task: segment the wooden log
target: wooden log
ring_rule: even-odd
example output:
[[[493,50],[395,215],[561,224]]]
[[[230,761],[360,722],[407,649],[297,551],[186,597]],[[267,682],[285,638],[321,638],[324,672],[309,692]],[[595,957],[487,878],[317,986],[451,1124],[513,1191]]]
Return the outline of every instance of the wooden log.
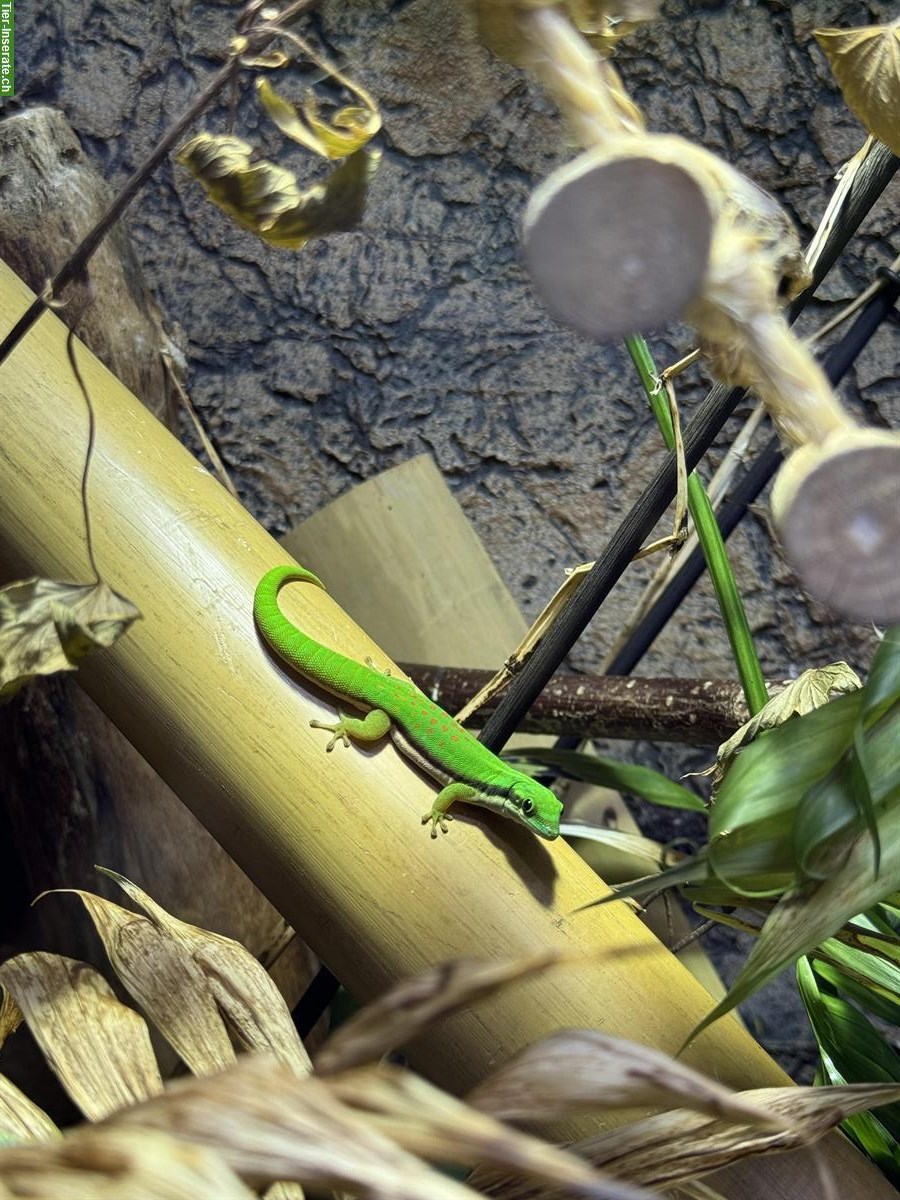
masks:
[[[321,735],[308,722],[333,711],[333,705],[281,669],[262,648],[251,618],[252,591],[263,572],[283,559],[284,552],[165,429],[84,349],[78,357],[95,406],[98,433],[90,487],[96,551],[106,579],[138,604],[144,616],[111,651],[88,658],[78,672],[81,683],[341,979],[364,1001],[403,976],[455,955],[514,956],[555,948],[579,957],[450,1020],[410,1049],[412,1062],[437,1082],[462,1091],[522,1046],[562,1026],[597,1026],[673,1051],[709,1007],[709,996],[621,903],[574,912],[598,893],[598,879],[564,842],[544,843],[502,819],[479,813],[455,821],[450,836],[433,841],[417,822],[433,791],[392,749],[324,755]],[[47,313],[8,357],[0,373],[4,433],[0,469],[0,560],[6,578],[30,573],[83,579],[86,571],[79,483],[83,459],[84,404],[65,359],[63,325]],[[725,1018],[688,1049],[684,1058],[725,1083],[740,1087],[782,1084],[787,1078],[736,1022]],[[740,1164],[720,1190],[732,1200],[813,1200],[819,1184],[804,1155]],[[315,637],[355,658],[384,655],[323,591],[297,585],[283,595],[286,614]],[[878,1200],[895,1194],[883,1175],[836,1135],[823,1142],[823,1153],[845,1200]],[[0,271],[0,320],[7,331],[33,299],[28,289],[5,266]],[[573,1137],[599,1127],[595,1120],[575,1120],[563,1132]]]

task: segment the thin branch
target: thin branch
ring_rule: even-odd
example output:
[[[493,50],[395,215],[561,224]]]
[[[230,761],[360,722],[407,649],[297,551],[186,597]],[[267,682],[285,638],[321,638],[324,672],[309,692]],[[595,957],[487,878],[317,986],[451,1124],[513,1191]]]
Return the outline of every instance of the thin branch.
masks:
[[[64,287],[84,274],[88,263],[111,228],[128,207],[149,177],[166,157],[185,131],[205,110],[241,69],[244,55],[260,52],[274,40],[276,22],[268,21],[258,30],[251,25],[243,32],[239,43],[233,44],[227,62],[210,80],[184,112],[168,130],[150,154],[128,179],[105,212],[86,235],[59,270],[16,323],[0,344],[0,364],[4,361],[19,342],[46,310],[50,302],[59,298]],[[277,26],[286,25],[313,5],[314,0],[294,0],[277,17]]]

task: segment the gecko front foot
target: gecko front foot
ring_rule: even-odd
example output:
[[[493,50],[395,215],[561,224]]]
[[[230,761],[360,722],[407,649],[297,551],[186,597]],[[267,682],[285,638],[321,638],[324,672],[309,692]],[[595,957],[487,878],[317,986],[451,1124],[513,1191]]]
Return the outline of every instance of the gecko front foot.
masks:
[[[423,816],[421,822],[423,825],[431,821],[431,837],[436,839],[438,826],[440,826],[441,831],[446,834],[448,830],[447,822],[453,820],[453,816],[445,812],[433,808]]]
[[[310,726],[314,728],[324,729],[333,735],[326,747],[326,752],[331,752],[338,741],[342,741],[345,747],[350,747],[350,742],[348,730],[346,727],[346,720],[343,718],[333,725],[315,720],[310,720]]]

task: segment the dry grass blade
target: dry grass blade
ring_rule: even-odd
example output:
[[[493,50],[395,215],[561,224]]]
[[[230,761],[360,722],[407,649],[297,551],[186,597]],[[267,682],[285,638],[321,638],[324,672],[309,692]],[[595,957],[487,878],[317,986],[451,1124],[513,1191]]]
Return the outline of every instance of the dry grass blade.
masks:
[[[254,1195],[213,1150],[191,1145],[167,1135],[122,1129],[86,1127],[50,1146],[18,1147],[0,1151],[0,1200],[12,1197],[33,1200],[196,1200],[201,1196],[219,1200],[253,1200]]]
[[[243,1056],[239,1064],[216,1077],[175,1083],[164,1096],[118,1115],[114,1124],[176,1133],[181,1138],[218,1149],[232,1169],[255,1186],[290,1178],[313,1188],[343,1188],[366,1200],[474,1200],[475,1193],[463,1185],[442,1176],[383,1136],[365,1119],[342,1104],[324,1082],[311,1076],[301,1079],[266,1056]]]
[[[535,957],[496,963],[473,959],[459,959],[441,964],[418,976],[402,981],[377,1000],[356,1014],[331,1036],[315,1060],[316,1071],[322,1074],[330,1074],[380,1059],[386,1053],[411,1040],[438,1020],[489,995],[500,988],[561,961],[563,956],[554,950]]]
[[[588,1029],[563,1030],[529,1046],[492,1074],[467,1097],[469,1104],[502,1120],[554,1119],[578,1110],[651,1106],[685,1108],[741,1122],[771,1122],[774,1118],[731,1091],[654,1049]]]
[[[23,1020],[22,1013],[11,995],[0,986],[0,1050],[8,1036],[16,1030]]]
[[[113,591],[102,581],[80,584],[33,578],[0,588],[0,702],[5,701],[32,677],[76,669],[78,661],[92,650],[112,646],[142,614],[129,600]]]
[[[572,1194],[615,1200],[651,1200],[651,1193],[598,1173],[575,1155],[510,1127],[443,1092],[408,1071],[389,1066],[364,1068],[330,1077],[327,1084],[344,1103],[371,1116],[379,1130],[411,1152],[434,1161],[451,1161],[471,1166],[482,1163],[546,1183],[567,1187]]]
[[[59,1136],[59,1132],[53,1121],[9,1080],[0,1073],[0,1140],[5,1135],[11,1141],[45,1141]]]
[[[171,915],[138,887],[117,873],[103,869],[145,913],[161,934],[171,942],[171,961],[180,960],[187,976],[195,980],[194,970],[202,976],[209,994],[227,1021],[250,1050],[269,1052],[298,1074],[307,1074],[311,1068],[310,1060],[298,1036],[285,1001],[277,987],[262,965],[238,942],[179,920]],[[122,977],[125,984],[131,989],[130,981]]]
[[[160,1093],[163,1087],[150,1042],[147,1026],[139,1014],[118,1001],[104,978],[85,963],[43,952],[22,954],[0,965],[0,983],[12,994],[45,1058],[76,1105],[89,1120],[99,1120],[117,1110]]]
[[[580,1142],[571,1147],[598,1167],[614,1164],[617,1175],[634,1183],[659,1189],[675,1187],[753,1155],[796,1150],[809,1146],[848,1116],[900,1098],[900,1084],[862,1084],[823,1088],[813,1087],[760,1089],[739,1094],[746,1101],[785,1120],[785,1127],[773,1130],[733,1124],[692,1113],[677,1111],[655,1116]],[[497,1200],[565,1200],[565,1193],[559,1190],[537,1192],[521,1188],[517,1181],[478,1172],[471,1183]]]
[[[126,989],[194,1074],[198,1075],[216,1073],[235,1061],[234,1049],[203,970],[198,966],[184,941],[151,920],[87,891],[71,889],[83,902],[101,939],[115,973]]]

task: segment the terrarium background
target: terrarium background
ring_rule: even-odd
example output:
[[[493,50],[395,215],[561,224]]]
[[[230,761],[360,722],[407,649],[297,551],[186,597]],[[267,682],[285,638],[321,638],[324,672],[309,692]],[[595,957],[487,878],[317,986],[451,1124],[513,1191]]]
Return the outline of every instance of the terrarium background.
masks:
[[[660,461],[660,439],[629,361],[619,346],[598,347],[554,326],[534,299],[519,261],[518,226],[531,187],[568,156],[565,132],[550,102],[516,70],[493,59],[477,44],[463,0],[326,0],[309,20],[328,52],[372,91],[383,111],[382,163],[373,183],[364,230],[312,244],[298,254],[270,249],[217,213],[184,171],[167,163],[133,204],[126,222],[147,277],[188,358],[190,391],[246,505],[272,533],[282,533],[361,480],[419,453],[431,452],[525,613],[534,616],[570,566],[597,555],[620,517],[633,504]],[[814,27],[884,21],[895,14],[889,3],[672,3],[661,20],[622,46],[618,64],[652,128],[682,133],[720,154],[783,200],[807,239],[826,202],[834,170],[860,146],[864,132],[844,106],[810,34]],[[115,186],[142,159],[222,57],[238,6],[154,0],[133,4],[58,0],[17,9],[17,80],[20,104],[50,103],[63,110],[89,154]],[[759,515],[746,519],[728,544],[765,670],[773,678],[843,657],[861,668],[875,646],[872,630],[844,625],[800,596]],[[735,672],[707,582],[697,587],[640,667],[642,674],[731,676]],[[862,288],[897,252],[900,190],[895,183],[856,237],[803,322],[806,329]],[[900,425],[896,331],[885,325],[863,353],[841,390],[850,408],[874,425]],[[756,1033],[791,1072],[810,1057],[804,1022],[789,987],[763,993],[750,1010]],[[582,640],[571,662],[587,670],[596,667],[654,565],[632,567]],[[639,747],[642,760],[675,774],[707,764],[707,753]],[[279,150],[248,91],[236,131],[275,154]],[[687,330],[650,339],[660,365],[690,348]],[[732,977],[742,950],[730,933],[715,936],[725,979]],[[665,813],[646,831],[661,838],[700,829]],[[686,414],[706,389],[694,373],[678,387]],[[227,113],[211,112],[205,127],[223,131]]]

